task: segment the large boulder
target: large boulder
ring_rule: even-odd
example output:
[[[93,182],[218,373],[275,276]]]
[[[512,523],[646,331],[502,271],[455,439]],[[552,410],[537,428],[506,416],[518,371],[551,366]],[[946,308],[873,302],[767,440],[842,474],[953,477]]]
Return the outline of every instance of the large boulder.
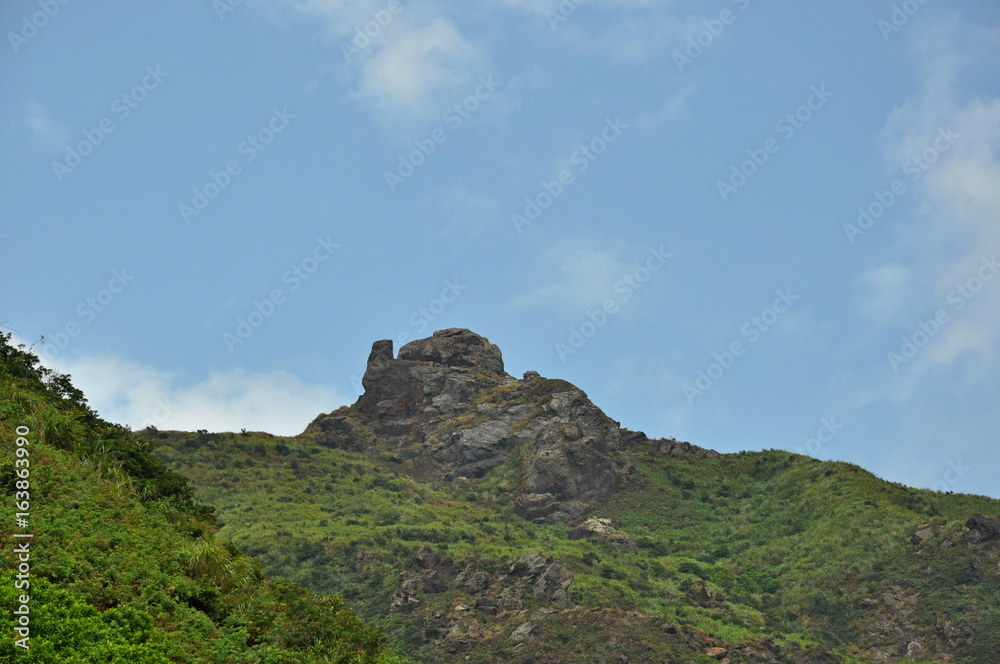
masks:
[[[495,344],[490,343],[488,339],[463,328],[451,328],[434,332],[432,337],[412,341],[402,347],[399,352],[399,360],[429,363],[449,367],[471,369],[479,372],[498,375],[505,375],[504,366],[501,351]]]

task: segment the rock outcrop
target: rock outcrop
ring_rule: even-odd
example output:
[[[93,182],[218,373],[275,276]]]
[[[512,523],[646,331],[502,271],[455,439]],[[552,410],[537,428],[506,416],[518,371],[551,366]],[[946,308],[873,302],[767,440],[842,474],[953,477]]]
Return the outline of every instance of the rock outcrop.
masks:
[[[391,340],[374,342],[362,382],[365,392],[352,407],[319,416],[306,430],[322,445],[358,451],[407,449],[419,451],[421,458],[438,464],[440,479],[477,478],[521,452],[521,483],[514,500],[519,515],[533,521],[578,519],[589,512],[594,504],[614,494],[631,468],[624,456],[622,430],[586,397],[585,393],[565,381],[546,379],[529,370],[520,381],[506,373],[500,348],[467,329],[450,328],[404,345],[395,358]]]
[[[698,580],[693,583],[687,592],[687,596],[690,601],[697,606],[705,608],[724,609],[728,608],[728,604],[724,600],[724,595],[720,590],[713,594],[701,580]]]
[[[974,514],[967,521],[965,525],[969,529],[968,540],[970,544],[974,546],[989,542],[1000,542],[1000,518],[988,516],[981,514]]]
[[[966,538],[969,550],[972,573],[978,580],[983,581],[1000,577],[1000,518],[981,514],[974,514],[966,521],[965,526],[969,529]]]
[[[584,521],[569,532],[568,536],[570,540],[585,539],[597,539],[610,542],[622,550],[633,553],[638,553],[638,548],[634,542],[627,534],[614,528],[610,519],[600,518],[591,518]]]

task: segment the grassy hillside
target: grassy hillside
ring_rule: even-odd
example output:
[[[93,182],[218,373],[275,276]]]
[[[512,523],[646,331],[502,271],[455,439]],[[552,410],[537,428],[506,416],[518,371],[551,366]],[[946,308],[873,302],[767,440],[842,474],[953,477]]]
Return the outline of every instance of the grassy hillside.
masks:
[[[987,653],[1000,652],[997,572],[974,574],[968,545],[955,539],[972,513],[1000,514],[1000,500],[922,491],[884,482],[858,467],[774,451],[729,455],[714,459],[655,454],[647,441],[629,451],[634,468],[624,489],[597,511],[634,539],[637,554],[599,540],[570,540],[567,526],[530,523],[514,515],[509,505],[520,484],[516,458],[478,480],[435,481],[415,452],[404,449],[364,455],[320,446],[307,437],[285,438],[262,434],[150,432],[160,458],[190,479],[200,499],[219,508],[222,538],[258,559],[268,573],[345,597],[358,612],[381,622],[391,636],[418,661],[605,662],[716,661],[705,654],[709,646],[759,643],[768,638],[780,647],[779,661],[825,661],[820,653],[830,649],[842,662],[865,662],[900,638],[916,641],[925,652],[913,651],[913,661],[944,661],[925,653],[956,652],[955,663],[988,664]],[[470,565],[496,579],[529,550],[552,555],[575,575],[569,590],[577,609],[541,616],[535,637],[519,645],[509,637],[541,603],[525,602],[525,611],[503,611],[495,616],[469,615],[475,596],[457,586],[421,595],[417,607],[385,617],[404,570],[414,569],[419,551],[428,549],[453,559],[458,571]],[[688,595],[701,584],[724,595],[725,607],[699,607]],[[443,615],[460,616],[451,631],[438,627]],[[920,542],[913,535],[920,527],[929,535]]]
[[[258,564],[218,537],[213,508],[196,503],[186,480],[153,456],[149,443],[129,430],[100,420],[67,378],[44,369],[26,348],[11,346],[9,335],[0,334],[0,476],[7,513],[0,523],[7,561],[0,576],[0,628],[6,636],[0,643],[0,662],[135,664],[179,662],[268,664],[329,662],[383,664],[399,661],[386,651],[380,631],[361,622],[337,595],[319,596],[289,582],[267,580]],[[14,526],[16,470],[15,442],[19,426],[28,428],[30,512],[27,528]],[[15,588],[13,533],[31,533],[29,587]],[[30,595],[30,648],[26,651],[14,645],[14,610],[22,593]]]

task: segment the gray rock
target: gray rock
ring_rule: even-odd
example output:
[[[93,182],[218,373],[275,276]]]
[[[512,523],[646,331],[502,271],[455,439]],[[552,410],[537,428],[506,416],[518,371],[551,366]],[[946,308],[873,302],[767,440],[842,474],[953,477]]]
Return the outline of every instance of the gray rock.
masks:
[[[569,608],[574,606],[568,594],[568,589],[573,579],[573,574],[566,568],[558,563],[552,563],[539,577],[534,586],[534,593],[536,598],[545,601],[551,602],[559,606]]]
[[[967,521],[965,525],[970,529],[967,539],[971,545],[976,545],[995,540],[1000,540],[1000,518],[979,514],[973,514]]]
[[[512,641],[520,643],[538,635],[538,628],[532,621],[528,621],[517,627],[512,633],[510,637]]]
[[[481,372],[500,374],[505,374],[501,351],[495,344],[491,344],[486,338],[461,328],[450,328],[434,332],[432,337],[413,341],[400,348],[399,359],[418,362],[428,362],[449,367],[474,369]]]
[[[915,531],[911,537],[911,543],[916,544],[920,544],[929,539],[934,535],[934,530],[929,526],[921,526]]]
[[[623,550],[634,553],[638,553],[638,548],[628,535],[614,528],[610,519],[590,518],[580,524],[571,530],[568,535],[570,540],[587,539],[598,539],[609,542]]]
[[[489,575],[482,571],[478,571],[473,573],[464,584],[466,591],[473,595],[481,593],[489,587],[490,583],[490,579]]]
[[[509,574],[516,576],[536,577],[541,575],[553,562],[553,556],[544,556],[536,552],[529,552],[521,557],[510,566]]]
[[[722,455],[714,450],[699,447],[685,441],[678,441],[675,439],[658,439],[653,442],[653,450],[660,454],[672,456],[686,455],[690,455],[703,458],[717,458]],[[644,433],[641,437],[645,438]]]
[[[535,372],[526,372],[522,381],[505,374],[501,351],[487,339],[466,329],[452,328],[406,344],[395,358],[391,339],[374,342],[363,379],[365,392],[352,407],[317,417],[305,431],[323,445],[357,451],[395,452],[401,448],[420,449],[424,460],[439,464],[438,476],[447,482],[461,477],[477,479],[518,455],[521,459],[521,492],[512,496],[518,514],[531,521],[576,521],[620,488],[630,469],[619,424],[609,418],[580,390],[563,381],[544,379]]]
[[[473,606],[475,612],[481,617],[490,616],[495,616],[500,612],[502,607],[500,601],[494,598],[482,597],[484,598],[477,598]]]
[[[713,595],[701,580],[694,582],[687,592],[688,599],[695,605],[705,608],[714,608],[723,609],[728,608],[728,604],[724,600],[723,594],[719,591]]]

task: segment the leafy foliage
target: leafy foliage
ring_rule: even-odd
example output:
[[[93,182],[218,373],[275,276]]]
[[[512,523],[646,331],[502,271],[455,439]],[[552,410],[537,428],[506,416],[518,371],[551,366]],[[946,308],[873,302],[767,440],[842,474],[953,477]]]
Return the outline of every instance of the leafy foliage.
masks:
[[[22,594],[30,595],[30,650],[24,651],[7,638],[0,642],[0,661],[47,664],[84,663],[157,664],[170,662],[250,664],[336,662],[343,664],[387,664],[400,661],[385,648],[381,631],[359,621],[340,597],[316,595],[288,582],[267,580],[255,561],[218,539],[215,510],[195,501],[188,481],[152,454],[152,443],[128,429],[102,421],[68,379],[41,366],[29,349],[10,344],[10,335],[0,333],[0,440],[14,441],[17,426],[29,427],[32,549],[29,588],[14,588],[14,571],[0,573],[0,631],[13,634],[13,608]],[[4,495],[9,494],[14,476],[13,454],[6,454],[0,463]],[[0,538],[11,542],[10,520],[2,521]]]
[[[498,574],[529,550],[551,553],[575,574],[570,596],[585,609],[635,610],[733,642],[766,637],[784,643],[854,652],[864,637],[865,614],[857,603],[894,585],[910,588],[928,577],[923,565],[932,563],[934,588],[917,585],[924,607],[913,623],[933,644],[938,615],[961,615],[975,601],[987,606],[995,585],[974,582],[962,550],[931,547],[917,557],[908,536],[922,523],[934,519],[944,533],[953,532],[972,512],[998,513],[998,501],[974,496],[945,495],[888,484],[850,464],[823,463],[783,452],[746,453],[713,459],[653,456],[635,449],[629,486],[598,510],[634,538],[640,553],[628,553],[607,542],[568,539],[568,527],[525,522],[510,511],[520,480],[516,461],[495,468],[481,480],[446,482],[408,475],[395,453],[358,453],[318,446],[307,437],[219,434],[207,441],[179,432],[158,433],[158,453],[169,465],[190,477],[201,499],[220,508],[221,536],[254,555],[270,574],[299,582],[321,591],[342,593],[355,609],[371,619],[381,619],[391,637],[418,661],[439,662],[446,656],[431,642],[424,644],[421,620],[472,600],[458,591],[422,595],[423,610],[384,618],[401,570],[414,566],[415,552],[423,546],[453,556],[459,569],[470,563]],[[527,652],[547,662],[599,660],[612,632],[598,624],[593,653],[581,645],[584,634],[576,631],[573,643],[562,643],[554,631],[556,650],[529,644],[511,653],[512,661],[530,661]],[[725,594],[728,610],[695,607],[683,597],[697,578]],[[616,625],[616,636],[645,629],[634,621]],[[473,661],[489,661],[485,651],[473,651]],[[968,584],[962,594],[954,591],[956,580]]]

